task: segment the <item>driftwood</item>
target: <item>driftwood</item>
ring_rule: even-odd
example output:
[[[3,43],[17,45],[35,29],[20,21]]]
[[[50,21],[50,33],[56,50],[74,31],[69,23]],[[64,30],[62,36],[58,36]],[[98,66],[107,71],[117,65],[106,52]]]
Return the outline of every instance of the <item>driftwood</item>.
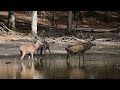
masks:
[[[87,27],[89,28],[74,28],[76,29],[73,28],[74,31],[78,31],[91,32],[99,32],[97,33],[102,32],[100,33],[104,32],[102,33],[107,32],[118,32],[120,29],[120,28],[116,28],[108,29],[101,29],[91,28]],[[48,26],[40,25],[43,27],[50,29],[54,29],[63,30],[67,30],[67,27],[63,28],[59,27],[52,26],[54,27]]]
[[[0,27],[1,27],[3,32],[7,32],[5,31],[9,32],[11,32],[13,31],[8,28],[7,27],[4,23],[0,22]]]
[[[52,43],[70,43],[75,42],[79,43],[77,42],[82,43],[86,43],[87,41],[86,42],[87,38],[82,34],[82,30],[80,34],[79,32],[79,37],[80,35],[85,39],[80,39],[73,36],[71,37],[65,36],[56,38],[52,37],[50,38]],[[90,35],[88,36],[92,39],[94,38]]]
[[[50,43],[57,43],[61,44],[66,43],[79,43],[77,42],[81,43],[79,42],[83,43],[87,42],[86,41],[82,39],[77,38],[73,36],[72,37],[62,36],[64,37],[53,38],[55,37],[47,38],[46,37],[46,41]]]
[[[4,23],[0,22],[0,34],[10,34],[21,35],[21,33],[14,31],[13,31],[8,28],[7,27]]]
[[[102,32],[100,33],[105,32],[115,32],[119,31],[119,28],[107,29],[101,29],[89,28],[76,28],[76,31],[80,31],[89,32],[99,32],[97,33]]]

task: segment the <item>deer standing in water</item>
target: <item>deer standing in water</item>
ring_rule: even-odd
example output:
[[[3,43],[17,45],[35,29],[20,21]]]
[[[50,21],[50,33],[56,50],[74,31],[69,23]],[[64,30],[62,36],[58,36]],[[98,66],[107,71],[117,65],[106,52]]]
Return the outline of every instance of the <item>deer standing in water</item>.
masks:
[[[91,38],[89,40],[88,39],[86,43],[78,43],[74,45],[69,45],[65,48],[68,54],[67,56],[67,59],[66,62],[67,62],[67,65],[70,64],[70,60],[69,60],[69,63],[68,60],[71,54],[78,54],[79,55],[79,67],[80,67],[80,56],[82,56],[83,59],[83,66],[84,66],[84,53],[85,53],[85,51],[89,50],[92,46],[96,46],[96,44],[93,42],[93,37],[89,35]],[[82,33],[81,33],[82,34]],[[83,35],[82,36],[83,36]]]
[[[28,54],[29,55],[29,59],[30,59],[30,55],[31,55],[31,59],[34,59],[33,56],[36,50],[38,50],[39,47],[43,45],[43,44],[40,40],[39,38],[38,40],[33,43],[25,44],[20,46],[19,49],[19,50],[21,54],[21,62],[23,60],[24,56]]]
[[[46,32],[42,30],[42,41],[40,41],[44,44],[41,44],[37,50],[37,55],[40,51],[40,56],[42,56],[44,50],[45,55],[46,54],[46,50],[48,50],[51,55],[51,53],[49,44],[46,40],[45,42],[44,36],[45,37],[44,33]]]
[[[37,52],[38,54],[40,50],[40,55],[41,57],[43,53],[43,49],[45,54],[46,54],[46,50],[48,50],[51,55],[50,48],[48,42],[44,40],[43,42],[42,40],[43,45],[42,43],[37,50]]]

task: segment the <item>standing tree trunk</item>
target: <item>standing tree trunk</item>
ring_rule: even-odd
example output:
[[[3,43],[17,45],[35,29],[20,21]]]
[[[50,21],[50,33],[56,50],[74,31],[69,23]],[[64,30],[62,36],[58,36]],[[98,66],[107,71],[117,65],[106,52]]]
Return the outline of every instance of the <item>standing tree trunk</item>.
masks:
[[[7,24],[8,28],[14,31],[16,30],[15,23],[15,15],[14,11],[9,11],[8,16],[8,23]]]
[[[68,23],[67,27],[69,34],[71,32],[72,28],[72,11],[68,11]]]
[[[83,18],[83,15],[84,11],[79,11],[78,14],[78,23],[81,19],[82,22]]]
[[[32,34],[35,35],[37,34],[37,11],[33,11],[32,14],[32,27],[31,25],[32,29]]]
[[[52,15],[52,26],[55,26],[55,12],[53,10]]]
[[[105,11],[104,16],[104,20],[106,23],[110,21],[110,11]]]

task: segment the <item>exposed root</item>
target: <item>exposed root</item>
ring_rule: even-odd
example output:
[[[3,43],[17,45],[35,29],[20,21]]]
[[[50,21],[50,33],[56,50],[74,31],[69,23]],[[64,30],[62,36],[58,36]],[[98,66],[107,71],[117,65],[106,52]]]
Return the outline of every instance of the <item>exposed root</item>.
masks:
[[[0,34],[3,35],[23,35],[21,33],[14,31],[13,31],[8,28],[7,27],[4,23],[0,22]]]

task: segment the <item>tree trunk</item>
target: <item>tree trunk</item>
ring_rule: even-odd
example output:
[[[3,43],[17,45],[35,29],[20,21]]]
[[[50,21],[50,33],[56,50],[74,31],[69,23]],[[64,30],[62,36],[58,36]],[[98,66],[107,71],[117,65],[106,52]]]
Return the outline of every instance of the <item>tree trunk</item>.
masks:
[[[52,26],[55,26],[55,12],[53,12],[52,15]]]
[[[37,34],[37,11],[33,11],[32,14],[32,27],[31,25],[32,29],[32,34]]]
[[[15,18],[14,11],[9,11],[8,16],[8,21],[7,25],[9,29],[14,30],[12,31],[16,30],[15,23]]]
[[[78,23],[81,19],[82,22],[83,17],[82,13],[84,12],[80,11],[79,10],[78,17]]]
[[[72,28],[72,11],[68,11],[68,23],[67,27],[69,34],[71,32]]]

